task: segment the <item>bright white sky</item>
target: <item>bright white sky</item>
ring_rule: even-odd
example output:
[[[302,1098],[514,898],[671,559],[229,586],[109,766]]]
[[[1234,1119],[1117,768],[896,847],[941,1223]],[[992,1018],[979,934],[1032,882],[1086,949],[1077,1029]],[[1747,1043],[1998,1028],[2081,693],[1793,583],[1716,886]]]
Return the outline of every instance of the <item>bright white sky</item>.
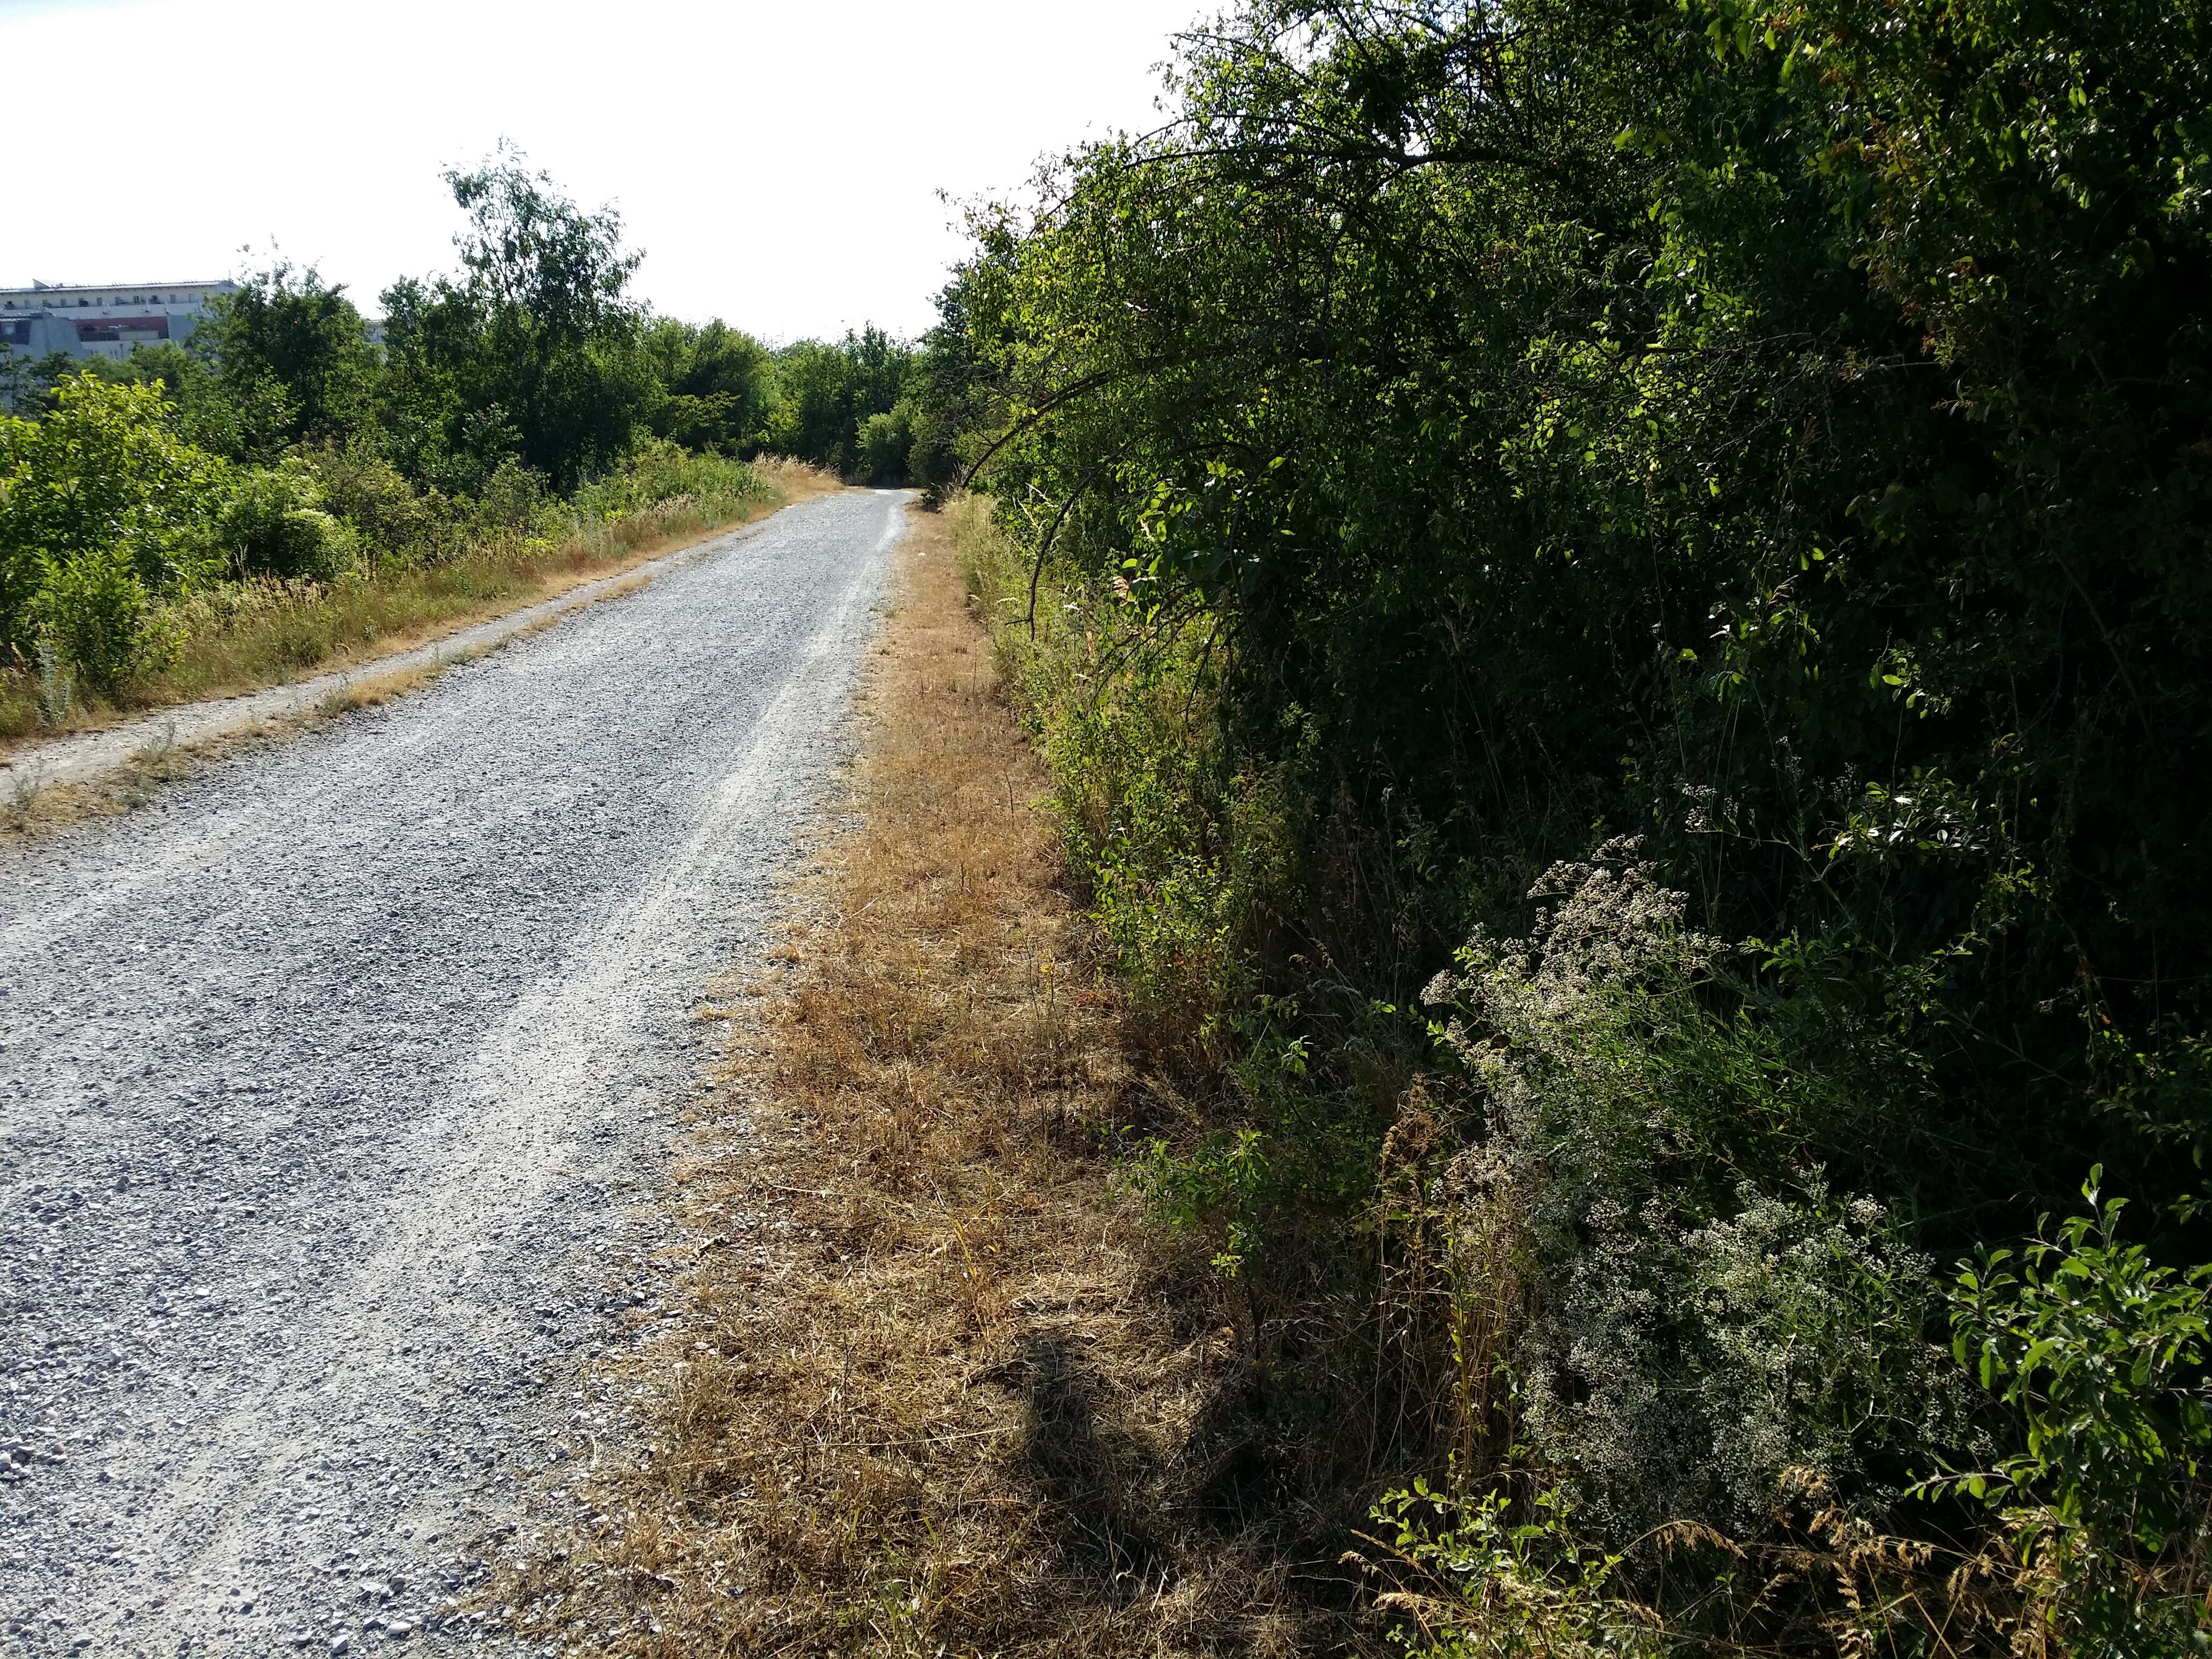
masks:
[[[344,283],[366,312],[391,277],[451,268],[458,216],[438,173],[447,164],[473,165],[508,137],[582,204],[619,208],[629,244],[647,252],[636,289],[661,313],[702,320],[710,314],[778,342],[875,321],[899,333],[918,333],[960,242],[941,189],[958,198],[1015,191],[1039,154],[1119,129],[1149,129],[1170,35],[1209,7],[1197,0],[0,0],[0,51],[10,165],[0,217],[0,285],[192,280],[265,263],[269,245]]]

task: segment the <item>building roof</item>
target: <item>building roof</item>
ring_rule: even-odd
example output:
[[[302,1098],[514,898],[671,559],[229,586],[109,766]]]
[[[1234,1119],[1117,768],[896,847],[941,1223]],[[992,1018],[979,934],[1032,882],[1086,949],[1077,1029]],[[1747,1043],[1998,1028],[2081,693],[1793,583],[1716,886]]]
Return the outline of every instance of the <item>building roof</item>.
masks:
[[[14,295],[50,294],[59,295],[136,289],[236,288],[238,284],[229,277],[120,282],[100,283],[52,283],[34,279],[27,288],[0,288],[0,293]]]
[[[143,283],[94,285],[38,284],[29,289],[0,287],[0,304],[11,310],[72,309],[90,305],[106,307],[118,304],[198,304],[206,295],[235,292],[239,285],[227,278],[208,281]]]

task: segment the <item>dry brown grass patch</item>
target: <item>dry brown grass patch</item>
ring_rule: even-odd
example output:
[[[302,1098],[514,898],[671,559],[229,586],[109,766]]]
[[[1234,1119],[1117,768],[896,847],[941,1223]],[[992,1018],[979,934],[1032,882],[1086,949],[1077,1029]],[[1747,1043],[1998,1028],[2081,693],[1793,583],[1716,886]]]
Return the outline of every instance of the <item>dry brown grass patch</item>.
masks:
[[[638,1403],[637,1455],[601,1468],[582,1493],[604,1520],[502,1590],[524,1629],[590,1653],[682,1656],[830,1653],[1182,1654],[1308,1650],[1338,1625],[1297,1611],[1284,1569],[1237,1528],[1238,1421],[1250,1375],[1234,1335],[1220,1327],[1203,1269],[1154,1235],[1115,1191],[1105,1144],[1131,1090],[1117,999],[1085,961],[1078,919],[1062,893],[1041,765],[1005,707],[939,520],[920,513],[900,554],[897,604],[874,659],[852,829],[828,840],[798,928],[769,974],[731,999],[731,1087],[696,1124],[678,1188],[696,1260],[681,1279],[676,1329],[623,1364]]]

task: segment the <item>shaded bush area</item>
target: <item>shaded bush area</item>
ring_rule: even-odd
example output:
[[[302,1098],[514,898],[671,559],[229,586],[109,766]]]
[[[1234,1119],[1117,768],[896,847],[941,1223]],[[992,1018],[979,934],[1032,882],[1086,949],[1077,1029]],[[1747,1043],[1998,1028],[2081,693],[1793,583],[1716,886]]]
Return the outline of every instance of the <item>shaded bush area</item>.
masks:
[[[1158,1110],[1128,1148],[1164,1222],[1212,1240],[1225,1302],[1270,1337],[1271,1439],[1293,1549],[1340,1550],[1370,1504],[1390,1525],[1369,1556],[1420,1646],[1465,1653],[1702,1645],[1763,1650],[2189,1651],[2205,1592],[2203,1152],[2207,1134],[2206,627],[2209,74],[2201,7],[1826,3],[1788,10],[1539,0],[1502,6],[1247,4],[1184,46],[1176,125],[1070,156],[1037,211],[980,210],[918,402],[996,502],[975,579],[1041,740],[1096,921],[1149,1014]]]

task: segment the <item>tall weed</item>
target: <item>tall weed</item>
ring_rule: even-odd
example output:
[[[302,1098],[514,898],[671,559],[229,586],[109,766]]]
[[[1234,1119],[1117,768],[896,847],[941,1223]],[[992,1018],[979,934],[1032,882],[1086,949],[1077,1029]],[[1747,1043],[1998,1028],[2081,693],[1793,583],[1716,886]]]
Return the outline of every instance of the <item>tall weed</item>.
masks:
[[[1294,773],[1240,772],[1213,717],[1206,629],[1195,624],[1162,630],[1139,644],[1122,633],[1109,607],[1083,593],[1047,587],[1030,612],[1028,575],[1011,543],[990,524],[983,499],[968,496],[948,507],[972,592],[994,626],[1000,669],[1050,766],[1055,813],[1100,939],[1158,1029],[1188,1035],[1200,1055],[1218,1063],[1235,1050],[1228,1018],[1261,988],[1255,959],[1271,921],[1297,906],[1300,871],[1291,820],[1301,810]]]

